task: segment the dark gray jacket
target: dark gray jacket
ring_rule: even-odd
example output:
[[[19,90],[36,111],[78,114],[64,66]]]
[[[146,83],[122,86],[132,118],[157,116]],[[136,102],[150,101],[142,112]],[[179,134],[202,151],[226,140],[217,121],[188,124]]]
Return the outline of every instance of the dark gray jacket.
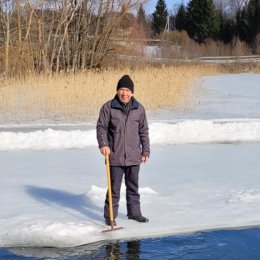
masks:
[[[148,126],[145,110],[143,106],[132,96],[132,105],[129,114],[124,113],[121,105],[117,98],[109,101],[102,106],[97,124],[97,137],[99,148],[106,146],[109,146],[111,151],[110,158],[110,164],[113,166],[123,166],[140,165],[142,156],[149,156],[150,152],[150,148]]]

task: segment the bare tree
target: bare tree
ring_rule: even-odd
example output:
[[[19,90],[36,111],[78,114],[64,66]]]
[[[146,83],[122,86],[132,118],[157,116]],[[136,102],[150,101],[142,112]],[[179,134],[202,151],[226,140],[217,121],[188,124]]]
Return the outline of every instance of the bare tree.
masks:
[[[72,71],[83,69],[94,68],[100,66],[103,60],[110,51],[109,43],[113,32],[117,30],[121,21],[125,19],[127,13],[133,8],[138,6],[143,0],[99,0],[95,1],[91,0],[41,0],[37,1],[27,0],[0,0],[0,35],[4,41],[4,69],[7,75],[10,71],[22,73],[33,70],[40,72],[51,70],[57,72],[61,70]],[[10,48],[17,50],[14,61],[11,66]]]
[[[230,10],[232,10],[233,14],[234,14],[241,11],[243,7],[248,1],[249,0],[230,0],[226,1],[229,3]]]
[[[2,35],[4,43],[5,48],[4,49],[4,57],[5,55],[4,64],[4,71],[5,75],[8,75],[10,70],[10,64],[9,66],[10,58],[10,51],[11,31],[11,18],[14,11],[13,5],[14,7],[14,3],[15,2],[6,0],[0,2],[1,10],[1,19],[0,19],[2,31]]]

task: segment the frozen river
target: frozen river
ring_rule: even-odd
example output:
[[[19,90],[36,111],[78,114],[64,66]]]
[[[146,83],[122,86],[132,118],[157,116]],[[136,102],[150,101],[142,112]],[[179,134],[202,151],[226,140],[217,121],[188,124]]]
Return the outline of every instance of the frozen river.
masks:
[[[94,125],[90,123],[78,125],[67,124],[59,125],[2,125],[0,135],[1,194],[0,231],[0,247],[37,246],[67,247],[105,240],[144,238],[181,234],[199,231],[260,225],[260,159],[260,74],[241,74],[206,77],[200,80],[203,84],[198,83],[196,95],[198,105],[192,109],[177,112],[168,110],[149,113],[152,150],[150,162],[141,168],[140,179],[140,189],[143,214],[151,220],[148,224],[135,223],[126,219],[124,188],[117,223],[125,229],[111,234],[100,233],[105,227],[103,221],[103,206],[106,189],[106,178],[104,161],[96,146]]]

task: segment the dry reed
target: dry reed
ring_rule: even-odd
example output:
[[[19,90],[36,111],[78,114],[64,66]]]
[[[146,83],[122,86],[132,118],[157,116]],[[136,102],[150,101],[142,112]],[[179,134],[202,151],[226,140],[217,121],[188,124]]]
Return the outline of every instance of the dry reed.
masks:
[[[83,73],[64,75],[60,74],[51,76],[45,75],[31,75],[24,79],[12,79],[1,82],[0,89],[0,121],[4,122],[11,121],[20,122],[46,119],[68,121],[91,121],[95,120],[102,104],[113,97],[116,92],[116,85],[119,78],[124,74],[129,74],[133,79],[135,83],[135,97],[142,102],[147,109],[155,109],[168,107],[173,108],[185,107],[188,101],[186,97],[190,96],[192,88],[192,83],[194,79],[204,75],[211,75],[223,72],[223,67],[212,65],[180,65],[176,66],[155,68],[145,68],[141,70],[120,70],[88,71]]]

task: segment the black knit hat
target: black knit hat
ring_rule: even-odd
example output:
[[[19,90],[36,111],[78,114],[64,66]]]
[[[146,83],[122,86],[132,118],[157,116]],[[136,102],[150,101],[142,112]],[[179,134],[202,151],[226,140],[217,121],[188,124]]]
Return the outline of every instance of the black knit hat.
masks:
[[[133,94],[134,92],[134,83],[130,77],[129,75],[126,75],[122,76],[118,82],[117,86],[117,90],[121,88],[128,88]]]

